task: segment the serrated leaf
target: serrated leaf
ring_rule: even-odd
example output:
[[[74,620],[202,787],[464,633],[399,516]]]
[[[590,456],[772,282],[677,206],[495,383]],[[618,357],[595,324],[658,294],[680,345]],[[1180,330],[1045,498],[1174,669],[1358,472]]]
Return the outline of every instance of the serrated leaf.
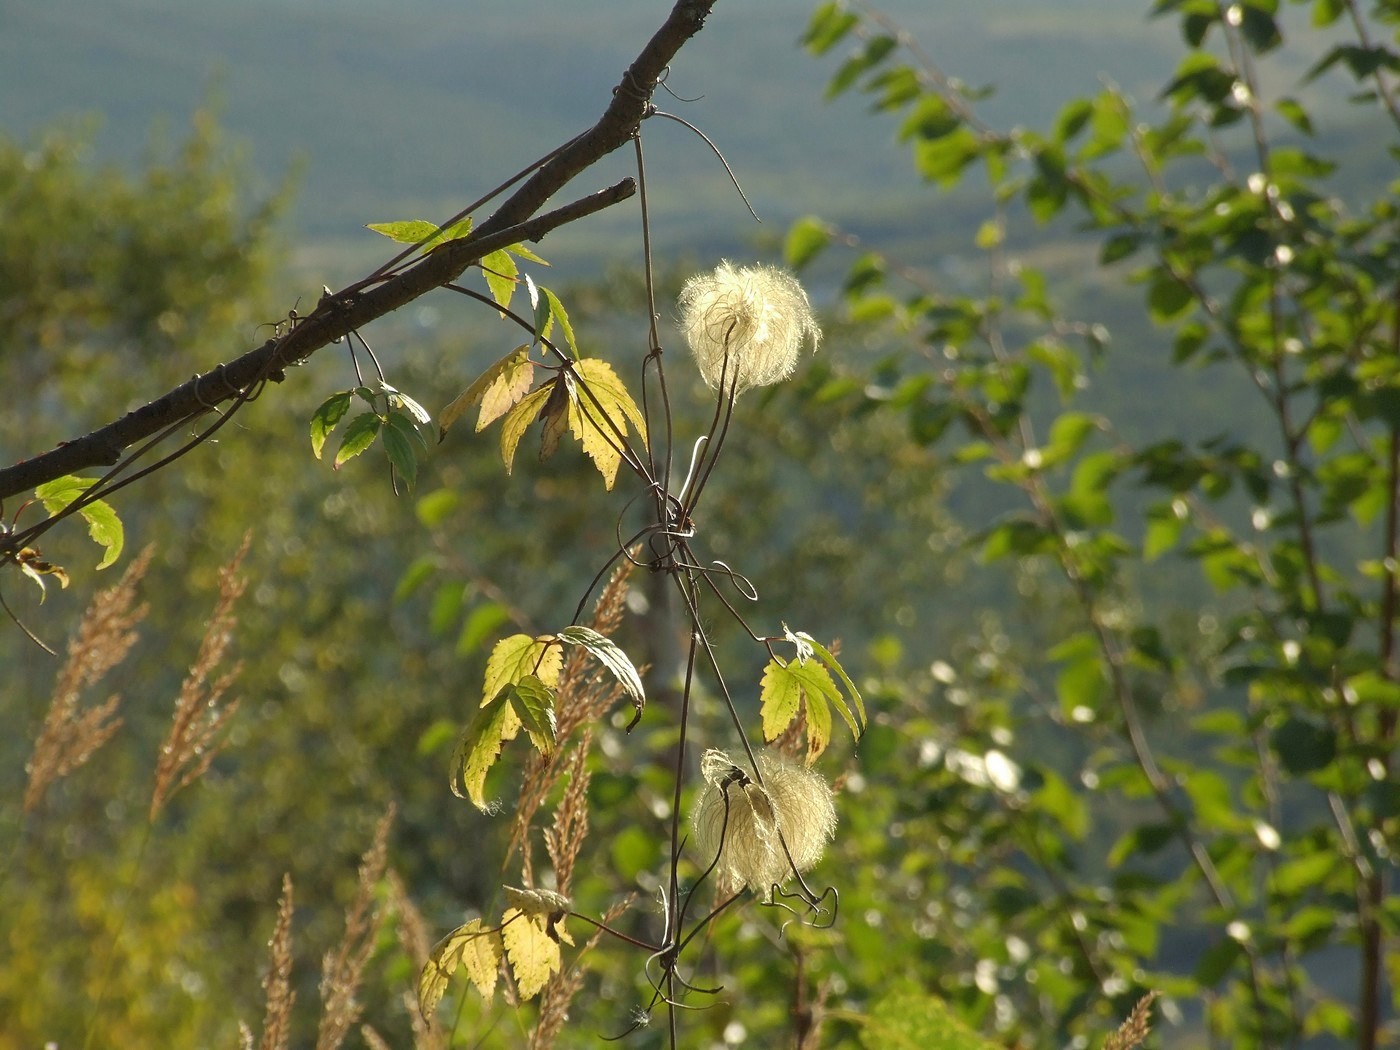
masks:
[[[531,999],[540,992],[551,975],[559,970],[561,965],[561,953],[559,944],[547,934],[542,920],[528,917],[518,909],[510,908],[504,913],[501,930],[506,956],[509,961],[521,1000]]]
[[[562,647],[550,636],[533,637],[525,634],[514,634],[497,643],[488,659],[483,682],[483,706],[504,688],[518,683],[531,674],[549,689],[557,688],[562,661]]]
[[[583,646],[602,663],[617,679],[633,702],[635,713],[633,724],[640,718],[645,706],[644,687],[635,666],[625,652],[608,638],[593,629],[580,625],[572,625],[559,632],[559,638],[570,644]]]
[[[549,310],[549,317],[542,335],[547,338],[553,323],[557,322],[565,337],[566,343],[576,359],[579,355],[573,328],[563,304],[553,292],[547,288],[541,288],[544,298]]]
[[[124,528],[114,509],[106,502],[99,499],[85,505],[76,512],[86,521],[90,538],[105,550],[97,569],[104,569],[115,563],[124,547]],[[88,491],[98,480],[72,475],[66,475],[39,486],[33,491],[51,517],[57,516]]]
[[[353,418],[348,425],[333,463],[334,469],[339,469],[344,463],[365,451],[373,442],[378,434],[382,424],[381,418],[375,412],[365,412]]]
[[[415,244],[426,242],[441,232],[437,224],[424,220],[405,220],[392,222],[366,224],[366,228],[400,243]]]
[[[502,423],[501,440],[501,453],[508,475],[512,472],[514,457],[520,441],[528,427],[536,420],[542,407],[553,392],[555,386],[560,380],[556,377],[527,395],[508,412]]]
[[[461,737],[454,753],[450,783],[454,795],[468,798],[483,812],[489,812],[491,808],[484,796],[485,777],[500,755],[503,740],[508,738],[507,727],[514,715],[507,701],[508,688],[503,688],[477,711]]]
[[[507,250],[503,249],[484,255],[479,263],[484,273],[488,287],[496,303],[503,308],[508,308],[517,285],[518,269],[517,264]]]
[[[322,403],[313,415],[310,422],[310,439],[314,456],[320,460],[325,442],[330,433],[349,409],[353,396],[353,391],[347,390],[334,393]]]
[[[481,393],[481,409],[475,431],[480,432],[525,397],[533,383],[535,367],[529,356],[529,345],[520,345],[508,358],[504,366]]]
[[[622,457],[621,448],[630,422],[645,444],[645,423],[640,410],[623,383],[608,363],[597,359],[584,359],[576,362],[574,368],[578,383],[570,392],[570,430],[603,476],[606,489],[612,489]]]
[[[862,695],[831,651],[805,632],[797,632],[797,637],[810,645],[817,658],[839,679],[854,705],[854,712],[840,697],[835,705],[846,721],[855,737],[859,738],[868,722]]]
[[[523,242],[518,242],[507,247],[505,251],[524,259],[545,266],[551,266],[548,262],[539,256],[533,251],[525,246]]]
[[[414,399],[401,391],[396,391],[390,401],[392,407],[405,409],[418,425],[428,425],[431,421],[431,417],[424,407]]]
[[[388,418],[388,425],[382,429],[382,439],[386,453],[391,464],[411,490],[416,480],[418,465],[413,439],[408,435],[418,436],[416,429],[409,418],[401,412],[391,411]]]
[[[503,890],[507,901],[510,906],[520,911],[527,917],[548,916],[566,913],[571,909],[570,899],[559,893],[543,889],[522,889],[504,885]]]
[[[420,976],[418,990],[418,1002],[423,1019],[428,1020],[440,1001],[450,978],[460,965],[465,970],[470,981],[489,1002],[493,997],[503,951],[501,935],[498,928],[483,928],[480,919],[474,919],[452,931],[434,946]]]
[[[513,712],[525,729],[535,747],[541,754],[548,756],[553,753],[557,736],[557,724],[554,705],[556,695],[536,675],[528,674],[508,689],[508,696]]]
[[[496,361],[461,393],[448,404],[439,417],[439,441],[444,437],[448,428],[465,413],[467,409],[481,401],[487,390],[497,379],[516,359],[520,351],[519,346]]]
[[[824,666],[817,662],[801,663],[795,660],[784,665],[773,659],[766,667],[761,680],[760,705],[763,735],[766,741],[772,741],[787,728],[797,716],[799,708],[805,706],[808,731],[808,762],[814,761],[829,744],[831,717],[828,705],[840,704],[839,691]]]

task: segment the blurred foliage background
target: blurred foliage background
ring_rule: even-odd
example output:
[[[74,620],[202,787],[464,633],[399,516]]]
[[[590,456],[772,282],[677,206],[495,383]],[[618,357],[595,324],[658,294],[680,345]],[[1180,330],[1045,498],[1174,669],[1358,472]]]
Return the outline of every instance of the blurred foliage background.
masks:
[[[839,742],[822,764],[839,786],[840,831],[818,874],[842,893],[837,927],[813,932],[747,906],[708,933],[700,983],[726,985],[720,1004],[681,1017],[688,1045],[926,1045],[920,1031],[1026,1047],[1099,1046],[1147,991],[1160,992],[1152,1046],[1375,1047],[1396,1039],[1395,790],[1397,461],[1396,50],[1396,3],[1161,0],[1151,9],[1085,2],[924,20],[926,9],[796,5],[755,17],[818,56],[784,55],[792,75],[736,81],[748,13],[719,11],[675,76],[711,97],[704,114],[770,224],[751,233],[721,172],[646,127],[648,156],[673,177],[656,201],[661,301],[721,252],[787,259],[824,309],[823,351],[787,386],[745,397],[700,525],[708,546],[759,586],[753,621],[837,639],[875,717],[859,746]],[[521,458],[505,479],[491,442],[457,431],[425,461],[414,494],[395,497],[377,448],[336,473],[307,454],[306,420],[328,392],[351,385],[350,361],[329,349],[251,404],[212,442],[118,498],[131,556],[152,547],[140,642],[92,696],[122,695],[119,734],[26,815],[24,772],[59,666],[13,628],[0,632],[6,724],[0,1044],[228,1046],[263,1017],[263,975],[284,871],[295,878],[295,1046],[314,1042],[319,959],[337,942],[375,821],[396,804],[389,859],[434,935],[498,904],[507,823],[478,814],[447,791],[447,759],[497,637],[557,628],[614,544],[621,506],[578,453]],[[406,172],[381,193],[337,192],[324,165],[368,163],[311,127],[290,135],[312,175],[229,141],[217,103],[135,149],[94,125],[12,110],[0,159],[0,386],[16,393],[0,421],[6,463],[78,434],[259,343],[296,301],[378,259],[358,223],[439,215],[592,118],[615,74],[594,92],[539,74],[535,122],[501,120],[506,74],[379,99],[367,144],[399,133],[449,149],[443,129],[390,132],[448,104],[524,144],[465,173],[408,149],[378,149]],[[600,726],[576,906],[593,914],[635,891],[631,923],[645,931],[664,858],[677,638],[655,582],[637,577],[619,641],[651,669],[652,707],[637,734]],[[227,561],[252,529],[236,638],[241,706],[213,767],[150,823],[146,818],[156,757]],[[536,276],[561,292],[585,347],[633,375],[647,337],[632,215],[560,238],[561,267]],[[395,385],[436,410],[517,340],[484,311],[432,298],[368,334]],[[57,649],[104,578],[80,527],[48,535],[43,553],[73,575],[67,590],[0,580],[15,615]],[[318,39],[332,103],[375,82],[346,56],[408,49],[368,1],[333,31],[315,6],[288,11],[280,47]],[[648,993],[637,955],[604,941],[559,1043],[584,1046],[625,1029]],[[414,964],[386,924],[360,991],[366,1019],[394,1045],[409,1045]],[[447,997],[456,1046],[523,1044],[532,1009],[483,1004],[463,983]],[[65,24],[102,38],[76,2],[6,13],[31,61]],[[651,28],[656,12],[621,3],[611,23],[618,69]],[[539,65],[583,31],[562,14],[519,44]],[[700,433],[710,410],[688,379],[673,396],[679,433]],[[724,656],[753,703],[761,659],[721,632]],[[786,141],[816,134],[852,163],[835,174]],[[170,32],[197,41],[229,15],[209,4]],[[723,719],[702,706],[696,738],[721,739]],[[242,63],[227,73],[228,107],[242,107]],[[818,131],[774,132],[775,108]],[[480,38],[519,41],[493,13]],[[429,24],[454,24],[447,5],[424,4]],[[642,1029],[631,1045],[666,1046],[664,1031]]]

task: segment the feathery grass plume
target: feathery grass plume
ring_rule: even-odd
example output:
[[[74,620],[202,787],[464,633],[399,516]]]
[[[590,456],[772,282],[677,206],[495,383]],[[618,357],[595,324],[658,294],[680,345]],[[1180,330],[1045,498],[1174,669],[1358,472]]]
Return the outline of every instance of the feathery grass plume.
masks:
[[[736,268],[725,259],[711,273],[693,276],[685,283],[679,297],[680,316],[679,327],[695,357],[705,383],[713,389],[736,393],[781,381],[794,372],[803,346],[810,340],[814,351],[819,347],[821,336],[802,285],[783,269],[762,265]]]
[[[375,901],[375,891],[386,872],[388,835],[396,814],[395,806],[391,804],[377,825],[372,842],[360,863],[356,892],[347,910],[345,931],[338,946],[324,957],[320,987],[322,1010],[315,1050],[337,1050],[342,1044],[351,1027],[358,1021],[362,1008],[356,997],[362,980],[364,968],[374,948],[383,915]]]
[[[26,768],[28,776],[23,802],[24,812],[29,813],[41,803],[49,787],[88,761],[114,734],[122,722],[116,714],[121,699],[115,694],[99,705],[84,710],[79,707],[80,694],[123,661],[137,639],[136,627],[148,612],[148,606],[135,604],[135,588],[150,564],[153,548],[148,547],[129,566],[115,586],[95,596],[82,617],[76,636],[69,642],[67,658],[59,673],[45,720]]]
[[[565,896],[569,894],[574,866],[588,832],[589,823],[587,799],[587,791],[591,776],[586,764],[587,755],[592,737],[591,732],[585,732],[578,746],[574,748],[561,774],[569,776],[569,782],[556,810],[553,825],[544,831],[544,841],[555,872],[558,891]]]
[[[269,946],[269,969],[263,983],[265,991],[265,1013],[259,1050],[286,1050],[290,1033],[291,1012],[295,1001],[295,993],[291,986],[292,955],[291,950],[291,927],[293,911],[293,885],[290,873],[285,873],[283,880],[277,919]]]
[[[1109,1036],[1104,1045],[1104,1050],[1133,1050],[1143,1044],[1150,1033],[1150,1008],[1159,993],[1151,990],[1139,1001],[1116,1032]]]
[[[388,901],[395,918],[395,930],[400,946],[410,961],[413,973],[421,973],[426,965],[434,942],[424,918],[409,896],[401,877],[392,869],[386,875]],[[415,1050],[449,1050],[448,1034],[444,1029],[432,1025],[422,1016],[415,991],[411,988],[404,990],[402,1000],[411,1022]]]
[[[163,806],[176,794],[204,774],[224,744],[224,729],[238,708],[238,700],[224,701],[225,694],[240,672],[241,664],[235,664],[211,683],[210,678],[222,663],[229,649],[237,621],[234,607],[246,588],[246,581],[238,573],[250,545],[251,532],[246,534],[232,561],[219,571],[219,593],[194,662],[182,684],[176,703],[170,730],[159,752],[149,817],[153,822]]]
[[[704,864],[719,856],[715,871],[719,893],[732,894],[745,886],[766,896],[773,885],[782,883],[793,871],[806,872],[820,860],[827,842],[833,837],[837,820],[831,793],[825,781],[818,773],[765,751],[756,756],[762,786],[722,751],[711,748],[701,758],[701,772],[706,783],[692,816],[696,845]]]

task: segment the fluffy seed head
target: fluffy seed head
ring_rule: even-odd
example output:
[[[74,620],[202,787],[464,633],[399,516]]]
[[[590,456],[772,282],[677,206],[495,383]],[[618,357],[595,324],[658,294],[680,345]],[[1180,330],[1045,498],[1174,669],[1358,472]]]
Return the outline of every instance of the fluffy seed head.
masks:
[[[773,885],[783,883],[794,871],[805,872],[818,862],[835,830],[837,819],[830,789],[818,773],[766,752],[756,757],[763,787],[723,752],[712,748],[703,755],[700,769],[706,782],[693,815],[694,838],[703,864],[719,855],[715,871],[720,893],[730,894],[745,886],[766,896]]]
[[[790,273],[772,266],[735,267],[725,260],[711,273],[693,276],[685,283],[679,298],[680,314],[679,327],[697,361],[703,379],[711,388],[737,392],[782,381],[795,370],[803,345],[810,339],[814,352],[820,344],[821,332],[814,319],[807,296],[799,282]]]

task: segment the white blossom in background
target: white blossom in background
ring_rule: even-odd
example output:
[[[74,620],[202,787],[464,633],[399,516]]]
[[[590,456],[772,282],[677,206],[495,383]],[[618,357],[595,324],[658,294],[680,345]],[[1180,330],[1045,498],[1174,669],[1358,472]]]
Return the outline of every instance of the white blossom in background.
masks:
[[[684,285],[678,300],[680,311],[679,327],[697,361],[703,380],[713,389],[733,390],[736,395],[748,389],[780,382],[794,372],[804,345],[810,340],[814,353],[822,337],[801,284],[785,270],[769,266],[735,267],[726,259],[711,273],[692,276]]]
[[[706,784],[697,802],[693,817],[696,849],[704,866],[718,855],[715,873],[720,893],[731,894],[745,886],[766,896],[774,884],[781,884],[791,876],[794,867],[803,873],[817,864],[835,830],[837,819],[830,789],[818,773],[765,752],[756,757],[763,787],[722,751],[711,749],[702,756],[701,771]],[[726,820],[725,794],[729,800]]]

